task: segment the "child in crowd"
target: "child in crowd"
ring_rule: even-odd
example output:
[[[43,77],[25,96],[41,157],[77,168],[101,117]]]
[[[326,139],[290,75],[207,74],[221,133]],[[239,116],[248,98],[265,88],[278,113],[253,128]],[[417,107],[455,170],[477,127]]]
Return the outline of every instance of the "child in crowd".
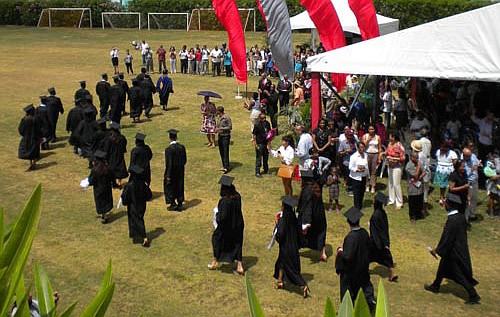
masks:
[[[328,212],[332,212],[333,199],[334,200],[335,200],[336,209],[336,213],[340,212],[338,197],[339,199],[339,178],[337,174],[337,168],[335,167],[330,167],[330,172],[327,178],[326,184],[329,188],[329,207]]]

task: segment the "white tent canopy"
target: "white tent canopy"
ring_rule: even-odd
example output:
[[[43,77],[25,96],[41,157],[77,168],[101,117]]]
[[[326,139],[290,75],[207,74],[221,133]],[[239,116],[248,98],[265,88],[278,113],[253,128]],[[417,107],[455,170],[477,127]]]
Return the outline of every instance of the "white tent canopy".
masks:
[[[355,15],[350,8],[347,0],[331,0],[334,6],[342,26],[343,30],[351,33],[360,34],[360,32]],[[295,16],[290,18],[290,21],[292,30],[297,29],[315,29],[316,27],[310,18],[308,13],[305,11]],[[377,14],[377,18],[379,26],[380,34],[383,35],[398,31],[399,29],[399,20],[390,18]]]
[[[310,57],[307,61],[307,70],[313,72],[345,73],[356,74],[402,76],[445,78],[449,79],[500,82],[500,38],[497,33],[500,28],[500,4],[495,4],[421,25]]]

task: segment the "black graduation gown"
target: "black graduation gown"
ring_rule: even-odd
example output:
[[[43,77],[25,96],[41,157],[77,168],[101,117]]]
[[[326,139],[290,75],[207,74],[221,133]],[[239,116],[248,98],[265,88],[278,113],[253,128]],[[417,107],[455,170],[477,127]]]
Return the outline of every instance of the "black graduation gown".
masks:
[[[324,204],[321,197],[316,197],[312,187],[305,187],[301,192],[299,199],[298,212],[299,224],[311,224],[311,227],[309,227],[305,236],[305,245],[302,246],[315,250],[321,250],[325,246],[326,240],[327,222],[324,208]]]
[[[130,117],[133,118],[138,117],[141,115],[144,105],[145,99],[143,91],[139,86],[132,86],[129,91],[130,109]]]
[[[450,279],[463,286],[476,286],[478,283],[473,277],[472,267],[467,238],[467,225],[465,217],[461,212],[453,215],[448,216],[440,241],[435,251],[441,258],[437,274],[438,277]]]
[[[48,110],[47,106],[40,106],[36,108],[35,113],[35,117],[39,124],[40,128],[41,136],[48,139],[50,135],[51,129],[51,125],[49,119]]]
[[[30,115],[27,115],[23,118],[22,118],[18,127],[18,132],[22,137],[19,144],[18,151],[18,158],[28,160],[35,160],[40,158],[40,142],[39,142],[41,135],[40,128],[37,119]]]
[[[99,129],[94,132],[92,150],[94,154],[97,150],[101,150],[105,152],[107,151],[106,146],[106,141],[110,134],[110,130],[102,130],[102,128],[97,128]]]
[[[110,115],[110,120],[117,123],[120,123],[122,111],[122,104],[123,104],[126,97],[125,98],[125,93],[122,88],[119,84],[116,84],[110,87],[110,104],[111,108]]]
[[[125,95],[122,101],[122,111],[126,111],[125,110],[126,101],[129,96],[128,97],[129,92],[129,88],[128,83],[124,80],[120,80],[118,83],[122,89]]]
[[[94,198],[96,209],[97,214],[104,214],[112,210],[113,206],[112,186],[113,182],[113,177],[111,172],[106,168],[99,171],[94,166],[88,179],[89,181],[89,185],[94,187]]]
[[[89,118],[89,119],[81,121],[76,129],[74,133],[75,137],[78,141],[78,147],[81,149],[83,157],[88,158],[92,157],[93,155],[94,136],[97,129],[97,123]]]
[[[153,155],[150,147],[145,144],[141,144],[132,149],[131,152],[129,167],[133,165],[138,165],[144,169],[143,176],[144,174],[144,180],[147,184],[151,184],[151,175],[150,162]]]
[[[96,94],[98,95],[100,103],[100,116],[103,117],[108,114],[107,113],[109,108],[110,100],[110,88],[111,86],[109,82],[105,81],[101,81],[96,84]]]
[[[148,115],[153,106],[153,95],[156,91],[156,88],[152,81],[150,77],[148,76],[149,77],[144,77],[140,82],[139,84],[143,92],[145,100],[145,104],[144,106],[146,115],[147,113]]]
[[[276,240],[279,244],[279,254],[275,266],[274,276],[277,280],[279,276],[279,270],[283,269],[284,273],[283,277],[285,281],[288,281],[296,285],[301,286],[307,285],[301,274],[300,256],[299,252],[301,237],[301,232],[298,221],[293,210],[289,207],[285,207],[281,218],[278,223],[276,235]]]
[[[368,303],[373,302],[373,287],[370,280],[369,269],[369,257],[370,239],[367,231],[363,228],[358,228],[360,229],[351,230],[344,239],[343,246],[343,251],[338,253],[337,256],[335,265],[337,273],[340,274],[340,282],[341,298],[343,298],[346,291],[349,290],[351,298],[354,301],[360,288],[363,288]]]
[[[224,262],[231,263],[234,261],[242,261],[243,231],[244,233],[244,222],[241,205],[241,196],[236,192],[233,197],[223,197],[219,200],[218,207],[218,212],[216,216],[217,227],[212,234],[213,257],[219,262]]]
[[[380,264],[390,268],[394,267],[392,255],[389,248],[390,246],[389,230],[389,226],[387,216],[385,210],[381,208],[377,208],[374,212],[370,219],[370,262],[376,262]]]
[[[151,199],[152,195],[151,191],[142,178],[136,176],[130,180],[124,189],[121,196],[123,205],[127,206],[129,233],[129,238],[146,238],[146,233],[144,221],[144,217],[146,210],[147,201]]]
[[[176,142],[169,145],[165,150],[165,161],[164,184],[164,192],[167,205],[168,204],[181,204],[184,200],[184,175],[185,165],[187,161],[187,157],[185,147]],[[171,180],[167,184],[167,178]]]
[[[77,101],[78,99],[83,100],[85,100],[85,98],[88,94],[89,95],[91,96],[90,92],[87,89],[83,88],[79,88],[75,93],[74,100]]]
[[[115,179],[125,179],[128,175],[124,154],[126,153],[127,140],[123,135],[119,134],[115,135],[111,134],[105,141],[106,145],[105,146],[107,154],[107,160],[109,168],[113,175]]]
[[[46,103],[48,111],[48,118],[51,126],[50,137],[53,141],[56,137],[56,131],[59,114],[63,114],[64,113],[64,109],[60,98],[54,95],[50,95],[47,99]]]
[[[70,110],[67,117],[66,126],[66,131],[70,133],[71,133],[69,140],[69,144],[76,146],[78,145],[78,140],[76,139],[76,135],[75,133],[76,129],[81,121],[83,121],[85,117],[83,111],[83,109],[77,106],[74,107],[74,108]]]

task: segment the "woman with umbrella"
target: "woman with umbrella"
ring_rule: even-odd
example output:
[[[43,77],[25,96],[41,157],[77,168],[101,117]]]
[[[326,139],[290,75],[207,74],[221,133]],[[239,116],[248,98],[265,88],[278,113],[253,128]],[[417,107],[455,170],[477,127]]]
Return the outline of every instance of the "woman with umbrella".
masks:
[[[200,104],[200,109],[202,116],[202,124],[200,130],[200,132],[207,135],[208,142],[207,146],[214,148],[215,146],[215,128],[216,122],[215,118],[216,112],[216,108],[214,103],[210,101],[210,97],[206,94],[204,97],[204,103]]]

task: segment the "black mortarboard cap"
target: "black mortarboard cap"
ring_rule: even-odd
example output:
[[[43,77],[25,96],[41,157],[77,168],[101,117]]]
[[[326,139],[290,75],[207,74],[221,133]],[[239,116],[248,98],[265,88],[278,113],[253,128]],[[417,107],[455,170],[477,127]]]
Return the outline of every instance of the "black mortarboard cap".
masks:
[[[375,200],[383,204],[387,204],[389,199],[388,197],[381,192],[380,191],[374,196]]]
[[[348,219],[350,223],[357,223],[363,215],[358,208],[357,208],[353,206],[354,207],[352,207],[344,213],[344,216]]]
[[[84,84],[87,82],[84,80],[79,81],[80,84]]]
[[[34,110],[35,109],[33,105],[34,104],[30,104],[26,106],[23,108],[23,111],[27,113]]]
[[[101,77],[105,78],[103,77],[108,77],[107,73],[103,73],[102,72]]]
[[[138,165],[135,164],[131,166],[130,165],[129,172],[133,173],[138,174],[138,175],[143,173],[144,171],[144,169]]]
[[[168,131],[169,135],[178,135],[176,134],[180,131],[173,129],[169,129]]]
[[[55,92],[55,88],[53,87],[49,87],[48,90],[49,93]]]
[[[84,110],[85,115],[86,114],[92,114],[94,113],[94,109],[93,109],[90,107],[86,108]]]
[[[234,177],[231,177],[223,174],[218,183],[224,186],[231,186],[234,179]]]
[[[293,208],[294,207],[298,206],[298,203],[299,201],[297,197],[286,195],[283,200],[283,204],[287,205]]]
[[[100,158],[102,159],[106,158],[107,154],[106,152],[101,150],[97,150],[94,154],[95,159],[96,158]]]
[[[135,139],[144,141],[146,136],[146,135],[143,134],[138,132],[137,134],[136,132]]]
[[[39,97],[41,101],[47,100],[47,96],[45,95],[40,95]]]
[[[310,179],[314,178],[314,175],[312,171],[308,170],[301,170],[300,173],[301,178],[312,178]]]
[[[120,130],[120,124],[116,122],[111,122],[110,127],[111,129]]]
[[[457,204],[461,205],[462,204],[462,200],[461,200],[460,196],[457,195],[452,193],[449,193],[447,197],[447,202],[453,204]]]

